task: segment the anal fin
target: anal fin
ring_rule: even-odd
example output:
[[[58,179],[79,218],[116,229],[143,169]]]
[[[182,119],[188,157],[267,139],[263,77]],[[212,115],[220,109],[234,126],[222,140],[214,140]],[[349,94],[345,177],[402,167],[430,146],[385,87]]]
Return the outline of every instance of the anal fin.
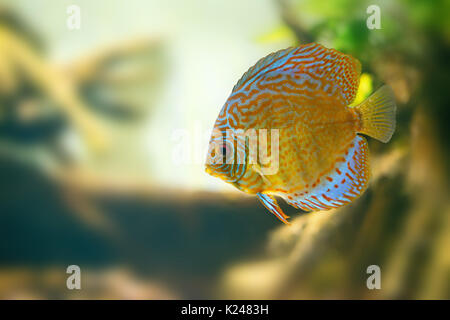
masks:
[[[343,206],[350,203],[364,192],[367,186],[370,177],[369,158],[369,152],[367,142],[365,138],[357,135],[345,154],[337,161],[335,166],[332,171],[322,177],[319,182],[300,196],[291,195],[292,200],[286,200],[289,204],[302,209],[310,211],[326,210]]]

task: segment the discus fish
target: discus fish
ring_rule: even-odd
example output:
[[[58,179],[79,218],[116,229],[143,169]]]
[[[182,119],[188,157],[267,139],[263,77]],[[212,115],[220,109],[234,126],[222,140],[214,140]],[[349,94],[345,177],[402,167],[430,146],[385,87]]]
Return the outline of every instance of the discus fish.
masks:
[[[370,177],[369,152],[365,135],[386,143],[391,139],[395,129],[395,113],[396,107],[393,93],[389,86],[383,86],[366,100],[354,107],[349,106],[354,99],[358,88],[361,69],[361,63],[352,56],[312,43],[274,52],[259,61],[244,74],[234,87],[215,123],[209,146],[206,163],[206,172],[227,182],[247,193],[257,195],[265,207],[284,223],[289,224],[288,217],[279,206],[274,196],[279,196],[292,206],[305,211],[315,211],[341,207],[353,201],[365,191]],[[245,133],[242,140],[242,132],[261,131],[265,129],[278,134],[277,149],[272,149],[276,141],[262,141],[262,135],[257,136],[259,153],[251,155],[251,143],[256,139]],[[264,173],[265,164],[261,156],[261,151],[267,148],[271,150],[272,155],[278,154],[276,172]]]

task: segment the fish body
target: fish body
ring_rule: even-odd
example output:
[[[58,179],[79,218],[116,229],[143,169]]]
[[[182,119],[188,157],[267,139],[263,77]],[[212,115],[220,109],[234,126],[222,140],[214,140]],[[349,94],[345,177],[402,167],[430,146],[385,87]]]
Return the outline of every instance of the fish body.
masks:
[[[256,194],[264,205],[284,223],[288,223],[287,217],[278,205],[274,196],[282,197],[288,204],[306,211],[314,211],[340,207],[354,201],[367,187],[370,175],[368,144],[361,133],[385,142],[389,141],[395,129],[395,104],[392,92],[386,85],[358,106],[349,107],[355,97],[358,87],[361,68],[359,61],[352,57],[318,44],[308,44],[278,51],[262,59],[246,72],[234,87],[230,96],[221,110],[214,126],[207,157],[206,171],[212,175],[220,178],[247,193]],[[260,156],[262,150],[271,150],[271,155],[277,154],[276,172],[264,172],[265,165]],[[257,156],[250,157],[251,135],[238,136],[243,132],[255,132],[257,139]],[[259,133],[274,130],[279,140],[263,139]]]

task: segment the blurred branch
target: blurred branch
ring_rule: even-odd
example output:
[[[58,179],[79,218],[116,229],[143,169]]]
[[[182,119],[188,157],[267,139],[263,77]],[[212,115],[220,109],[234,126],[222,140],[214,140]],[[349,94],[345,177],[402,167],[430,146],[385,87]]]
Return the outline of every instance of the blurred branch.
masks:
[[[293,32],[298,40],[302,43],[310,43],[314,41],[314,37],[302,26],[299,20],[295,15],[290,5],[287,0],[275,0],[280,10],[282,20]]]
[[[90,81],[96,77],[110,63],[137,55],[154,50],[160,43],[159,39],[143,38],[138,38],[123,43],[123,42],[95,50],[95,52],[84,56],[74,61],[65,68],[70,75],[74,82],[79,83]]]
[[[101,150],[108,146],[108,139],[105,128],[96,120],[78,96],[72,82],[60,71],[44,62],[28,45],[7,28],[0,26],[0,46],[4,61],[9,61],[9,65],[15,65],[41,89],[51,97],[62,110],[67,114],[69,119],[75,124],[91,146],[96,150]]]

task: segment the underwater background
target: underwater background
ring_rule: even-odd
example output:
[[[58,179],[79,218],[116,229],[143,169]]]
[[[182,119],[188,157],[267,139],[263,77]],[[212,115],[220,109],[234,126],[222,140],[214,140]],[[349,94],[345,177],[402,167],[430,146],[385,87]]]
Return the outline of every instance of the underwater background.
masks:
[[[450,195],[449,191],[450,147],[449,113],[450,54],[450,1],[413,0],[380,1],[334,0],[160,1],[88,0],[1,0],[0,5],[0,299],[450,299]],[[367,191],[355,202],[340,209],[306,214],[282,203],[283,210],[291,217],[292,226],[284,226],[254,198],[204,173],[205,147],[217,115],[239,77],[260,58],[276,50],[314,41],[351,55],[362,62],[362,75],[357,100],[363,100],[383,84],[392,86],[397,100],[397,129],[388,145],[369,138],[372,175]],[[81,270],[81,290],[69,290],[66,285],[68,265],[78,265]],[[369,265],[379,265],[381,272],[381,290],[369,290],[366,284]],[[379,6],[381,29],[367,28],[368,6]],[[73,28],[71,5],[79,7],[80,28]]]

